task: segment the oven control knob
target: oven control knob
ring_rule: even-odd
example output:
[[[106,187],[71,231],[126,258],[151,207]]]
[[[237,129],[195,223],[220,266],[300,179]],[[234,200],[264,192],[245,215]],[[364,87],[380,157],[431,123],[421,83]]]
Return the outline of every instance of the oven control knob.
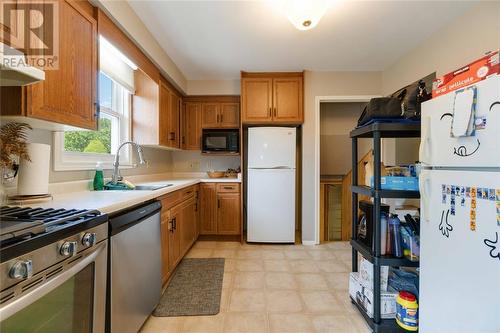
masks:
[[[81,242],[83,246],[90,247],[96,244],[96,233],[85,233],[82,238]]]
[[[9,272],[9,277],[13,279],[24,279],[29,278],[31,277],[33,273],[32,262],[31,260],[27,260],[23,261],[19,261],[15,263],[14,264],[10,269]]]
[[[75,241],[70,241],[68,242],[64,242],[60,248],[60,254],[63,256],[75,256],[77,253],[77,242]]]

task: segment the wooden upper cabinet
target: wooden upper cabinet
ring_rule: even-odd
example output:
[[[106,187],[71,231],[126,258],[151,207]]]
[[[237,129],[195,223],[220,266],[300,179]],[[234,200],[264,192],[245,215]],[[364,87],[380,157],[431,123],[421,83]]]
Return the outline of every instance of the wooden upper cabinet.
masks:
[[[202,103],[202,127],[205,128],[217,128],[219,125],[219,120],[220,114],[219,116],[220,104],[218,103]]]
[[[179,119],[180,115],[181,103],[181,97],[174,91],[170,90],[170,106],[168,110],[168,121],[167,125],[168,131],[168,138],[169,142],[167,146],[175,148],[180,148],[180,133],[179,129],[180,123]]]
[[[97,55],[97,21],[74,1],[60,1],[59,3],[59,44],[58,57],[59,67],[55,70],[45,70],[45,80],[27,87],[26,92],[27,101],[26,106],[26,116],[87,129],[97,129],[96,105]],[[19,112],[23,112],[20,107]]]
[[[240,110],[239,103],[221,103],[219,113],[219,127],[228,128],[239,128]]]
[[[182,133],[182,148],[188,150],[201,150],[201,103],[186,102],[184,107]]]
[[[216,183],[201,183],[200,186],[200,234],[217,234],[216,213]]]
[[[272,123],[287,124],[298,124],[303,123],[303,73],[242,73],[241,84],[242,118],[242,123],[253,124],[268,124]]]
[[[268,122],[272,120],[272,78],[241,78],[241,98],[242,122]]]
[[[303,101],[302,94],[303,90],[302,85],[302,78],[294,77],[288,78],[273,78],[273,120],[281,122],[296,122],[298,121],[303,122]]]
[[[240,235],[240,193],[217,193],[217,233],[221,235]]]

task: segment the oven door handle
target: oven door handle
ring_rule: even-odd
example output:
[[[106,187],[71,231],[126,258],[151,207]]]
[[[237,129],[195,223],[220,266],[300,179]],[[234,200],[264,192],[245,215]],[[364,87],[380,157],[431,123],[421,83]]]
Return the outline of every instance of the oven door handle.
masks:
[[[107,242],[102,242],[96,246],[95,251],[88,255],[78,263],[54,277],[46,283],[43,283],[28,293],[8,304],[4,307],[0,308],[0,317],[2,321],[8,318],[41,298],[57,288],[67,281],[88,265],[95,261],[100,253],[107,248]]]

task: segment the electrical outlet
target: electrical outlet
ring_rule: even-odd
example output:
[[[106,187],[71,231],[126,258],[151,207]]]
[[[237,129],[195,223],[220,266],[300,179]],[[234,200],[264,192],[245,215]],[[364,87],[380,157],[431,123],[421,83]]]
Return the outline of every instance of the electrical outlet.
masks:
[[[192,160],[190,164],[190,168],[192,171],[196,171],[200,169],[200,161],[196,160]]]

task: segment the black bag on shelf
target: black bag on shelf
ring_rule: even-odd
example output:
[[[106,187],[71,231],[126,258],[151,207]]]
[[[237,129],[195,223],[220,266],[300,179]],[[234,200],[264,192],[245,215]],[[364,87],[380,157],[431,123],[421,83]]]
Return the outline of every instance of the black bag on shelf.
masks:
[[[418,81],[399,90],[388,97],[372,98],[363,111],[358,121],[358,127],[364,125],[370,121],[379,119],[383,120],[392,119],[404,119],[419,120],[421,112],[421,103],[430,99],[432,94],[426,92],[426,83],[422,80]]]

